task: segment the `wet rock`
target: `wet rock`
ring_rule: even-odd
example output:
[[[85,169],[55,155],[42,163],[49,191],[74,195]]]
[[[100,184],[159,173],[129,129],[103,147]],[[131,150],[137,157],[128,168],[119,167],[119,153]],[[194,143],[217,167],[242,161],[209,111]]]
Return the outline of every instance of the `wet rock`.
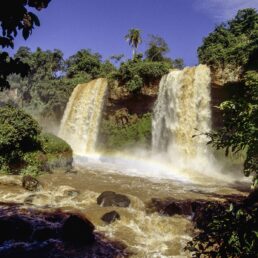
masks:
[[[105,213],[101,218],[101,220],[107,223],[108,224],[109,224],[116,221],[116,220],[120,220],[120,216],[118,212],[114,211],[110,211],[112,212]]]
[[[149,207],[152,207],[153,210],[158,212],[163,215],[171,216],[176,215],[191,215],[193,211],[192,210],[191,202],[189,201],[183,201],[171,199],[169,200],[162,200],[154,198],[153,198]]]
[[[162,215],[172,216],[177,215],[191,216],[201,207],[207,203],[207,201],[203,200],[178,200],[171,198],[163,200],[157,198],[153,198],[149,204],[147,204],[147,208],[149,212],[157,212],[161,214]]]
[[[69,186],[61,186],[60,189],[59,189],[62,195],[62,196],[67,197],[75,197],[79,195],[80,193],[80,191],[75,189],[76,188],[73,188]]]
[[[31,224],[27,220],[22,217],[21,217],[14,215],[13,216],[7,217],[0,217],[0,242],[3,242],[9,240],[21,240],[26,241],[24,240],[29,240],[31,233],[32,235],[33,228]]]
[[[73,257],[80,258],[89,258],[96,257],[100,258],[129,257],[128,253],[125,251],[126,246],[118,242],[108,240],[101,233],[93,232],[94,228],[92,223],[80,215],[76,214],[67,213],[57,210],[50,212],[44,212],[31,209],[27,210],[16,204],[10,204],[0,203],[0,257],[3,258],[69,258]]]
[[[40,186],[40,185],[39,181],[35,178],[31,176],[24,176],[22,179],[22,184],[23,188],[24,188],[29,191],[35,191],[39,190]]]
[[[97,204],[104,207],[114,206],[121,207],[129,207],[131,201],[130,200],[127,196],[120,194],[116,194],[115,192],[109,191],[104,191],[97,199]]]
[[[95,240],[93,232],[94,230],[94,226],[90,221],[83,217],[79,215],[70,215],[64,222],[62,228],[62,239],[65,241],[75,245],[81,245],[90,244]]]
[[[53,239],[57,238],[58,234],[57,233],[57,229],[55,227],[43,226],[42,227],[36,228],[34,232],[33,231],[32,239],[35,241],[45,241],[49,239]]]

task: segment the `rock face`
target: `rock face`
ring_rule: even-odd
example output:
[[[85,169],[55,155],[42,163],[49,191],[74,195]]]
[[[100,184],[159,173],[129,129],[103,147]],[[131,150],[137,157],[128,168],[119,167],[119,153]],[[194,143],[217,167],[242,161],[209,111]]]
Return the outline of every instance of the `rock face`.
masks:
[[[120,110],[126,109],[129,115],[133,115],[140,116],[148,112],[152,112],[153,107],[157,97],[159,88],[159,82],[158,80],[148,85],[143,86],[139,93],[135,94],[131,93],[124,88],[126,87],[119,86],[116,84],[110,87],[104,113],[104,118],[106,119],[110,117],[115,116],[115,113]]]
[[[70,215],[69,217],[64,220],[62,227],[62,239],[67,242],[76,244],[77,245],[91,244],[95,240],[93,232],[94,230],[94,225],[88,220],[87,219],[77,215]]]
[[[97,199],[97,204],[98,204],[103,207],[115,206],[120,207],[129,207],[130,203],[130,200],[127,196],[123,195],[114,193],[116,192],[108,191],[104,191]]]
[[[116,212],[116,211],[113,211],[109,212],[105,214],[101,217],[102,221],[107,222],[105,223],[109,224],[115,221],[120,219],[120,217],[119,213]]]
[[[147,211],[150,212],[157,212],[162,215],[169,216],[179,215],[188,216],[192,216],[194,219],[198,217],[200,212],[202,213],[203,209],[207,207],[210,203],[214,203],[223,206],[224,202],[222,198],[221,201],[211,201],[213,202],[206,200],[179,200],[172,198],[160,199],[156,198],[152,198],[150,202],[147,205]],[[244,196],[233,195],[231,196],[226,196],[228,202],[239,203],[243,202]],[[219,198],[221,198],[221,196],[214,195],[214,197]]]
[[[3,258],[68,258],[74,257],[79,258],[116,258],[129,257],[125,251],[125,247],[119,243],[110,241],[99,234],[94,232],[94,225],[83,216],[79,214],[63,213],[59,211],[48,213],[41,212],[34,210],[26,210],[22,209],[17,205],[0,204],[0,257]]]
[[[40,184],[38,180],[35,178],[31,176],[24,176],[22,179],[22,184],[23,188],[24,188],[29,191],[36,191],[40,188]]]
[[[230,66],[228,64],[228,66],[221,68],[216,68],[210,67],[212,76],[212,85],[215,87],[223,87],[225,84],[234,82],[238,82],[241,78],[243,71],[242,67],[238,66],[240,67]]]

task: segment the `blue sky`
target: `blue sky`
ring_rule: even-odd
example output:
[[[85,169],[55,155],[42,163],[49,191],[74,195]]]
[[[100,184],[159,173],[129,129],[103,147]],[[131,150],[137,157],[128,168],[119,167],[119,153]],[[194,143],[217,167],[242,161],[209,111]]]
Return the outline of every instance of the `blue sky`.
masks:
[[[29,39],[25,42],[20,36],[15,39],[15,50],[20,46],[26,45],[33,50],[38,46],[45,50],[57,48],[62,50],[67,57],[73,54],[77,51],[83,48],[89,48],[96,52],[102,53],[103,58],[107,58],[114,54],[124,54],[129,58],[131,55],[131,50],[124,38],[129,28],[138,28],[142,30],[144,41],[139,50],[144,51],[146,47],[146,40],[149,34],[154,34],[163,37],[167,42],[170,48],[169,56],[173,58],[182,57],[187,65],[194,65],[198,62],[196,53],[197,49],[201,44],[203,37],[213,30],[215,25],[233,17],[236,13],[238,9],[249,7],[258,8],[258,0],[129,0],[52,0],[48,8],[38,13],[41,22],[41,26],[35,29]]]

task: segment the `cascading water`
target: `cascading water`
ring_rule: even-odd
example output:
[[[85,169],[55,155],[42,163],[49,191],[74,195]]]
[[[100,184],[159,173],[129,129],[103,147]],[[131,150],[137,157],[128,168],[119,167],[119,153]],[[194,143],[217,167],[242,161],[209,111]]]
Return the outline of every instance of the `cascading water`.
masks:
[[[60,127],[59,136],[68,142],[71,146],[75,154],[86,155],[86,154],[94,152],[98,134],[100,121],[105,97],[107,89],[107,84],[108,84],[106,79],[101,78],[92,81],[86,84],[79,84],[74,90],[70,98],[65,111]]]
[[[198,154],[205,154],[207,150],[206,144],[207,140],[205,136],[198,136],[193,138],[192,136],[201,133],[210,131],[211,112],[210,109],[210,71],[208,67],[204,65],[200,65],[196,67],[187,67],[182,70],[175,70],[164,76],[160,83],[159,93],[154,110],[152,126],[152,142],[154,152],[164,152],[175,157],[194,157]]]

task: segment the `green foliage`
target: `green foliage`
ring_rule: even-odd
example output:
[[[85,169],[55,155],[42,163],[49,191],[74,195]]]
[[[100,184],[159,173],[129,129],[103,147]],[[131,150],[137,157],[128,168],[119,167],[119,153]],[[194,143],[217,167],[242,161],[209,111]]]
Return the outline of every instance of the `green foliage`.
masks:
[[[151,143],[151,114],[146,113],[143,117],[139,118],[136,122],[125,125],[119,125],[113,121],[107,120],[102,121],[102,126],[101,124],[100,131],[101,141],[100,145],[108,151],[113,151],[120,150],[126,147],[134,147],[136,146],[149,147]]]
[[[65,154],[68,156],[72,156],[72,151],[69,145],[57,137],[50,134],[41,134],[41,131],[37,122],[29,115],[20,110],[10,106],[5,106],[0,108],[0,169],[1,173],[21,173],[25,174],[30,173],[36,174],[46,170],[48,159],[61,154]]]
[[[65,153],[72,153],[72,149],[71,148],[65,141],[54,135],[47,133],[42,133],[41,136],[41,142],[43,147],[43,151],[48,154]]]
[[[35,14],[31,12],[33,8],[40,10],[47,7],[51,0],[31,0],[27,1],[7,0],[2,0],[0,6],[0,22],[1,26],[0,45],[2,48],[9,47],[14,47],[14,39],[17,35],[19,30],[21,30],[24,39],[28,38],[35,26],[40,26],[40,22],[38,18]],[[15,73],[25,76],[28,72],[29,68],[26,64],[22,63],[18,58],[11,58],[7,52],[0,53],[0,90],[11,87],[7,79],[10,74]]]
[[[228,22],[220,25],[215,28],[214,32],[210,33],[208,37],[203,40],[203,44],[198,50],[199,59],[201,63],[207,64],[211,66],[218,67],[223,67],[226,65],[230,64],[234,66],[243,66],[247,65],[250,58],[253,54],[257,52],[258,48],[257,40],[258,36],[258,14],[255,9],[248,9],[240,10],[237,14],[235,18]]]
[[[3,170],[9,172],[13,163],[23,163],[23,153],[28,152],[40,150],[41,146],[38,137],[40,133],[40,129],[38,123],[33,120],[31,116],[26,114],[22,111],[10,106],[5,106],[0,108],[0,157],[1,155],[0,167],[3,167]]]
[[[131,45],[133,49],[133,59],[135,58],[137,49],[139,45],[140,44],[142,43],[141,32],[139,29],[134,28],[129,30],[127,36],[126,34],[125,38],[129,43],[130,47]]]
[[[194,239],[187,244],[186,250],[190,251],[193,257],[201,258],[202,257],[241,257],[250,258],[257,257],[258,249],[258,208],[254,207],[250,208],[238,207],[232,204],[227,208],[222,205],[224,204],[219,205],[215,204],[211,204],[202,211],[203,214],[197,222],[197,226],[201,231]]]
[[[161,77],[169,72],[170,66],[168,63],[164,62],[152,62],[147,60],[137,59],[136,58],[133,60],[129,60],[126,62],[122,63],[118,71],[117,72],[113,74],[113,78],[118,80],[121,85],[125,85],[125,86],[129,91],[134,92],[138,91],[142,86],[143,88],[144,84],[148,84],[151,82],[159,80]]]
[[[163,38],[160,37],[155,35],[150,35],[150,37],[148,43],[148,48],[145,53],[147,59],[151,61],[156,61],[160,62],[165,60],[166,59],[165,55],[169,52],[169,48],[168,45]]]
[[[80,77],[84,75],[88,76],[89,80],[97,78],[103,76],[108,76],[106,75],[116,69],[114,67],[108,60],[103,63],[102,64],[101,58],[102,58],[100,54],[98,53],[93,53],[88,49],[84,49],[79,51],[74,55],[69,58],[66,63],[67,63],[67,74],[68,78]]]
[[[231,99],[222,103],[219,107],[223,115],[223,122],[224,126],[216,132],[207,135],[212,139],[209,143],[218,149],[225,149],[227,156],[230,150],[235,153],[245,149],[247,152],[246,159],[244,165],[244,172],[246,176],[253,175],[254,181],[254,185],[257,185],[258,175],[258,73],[254,71],[248,71],[246,74],[243,82],[238,85],[233,85],[235,93]]]

